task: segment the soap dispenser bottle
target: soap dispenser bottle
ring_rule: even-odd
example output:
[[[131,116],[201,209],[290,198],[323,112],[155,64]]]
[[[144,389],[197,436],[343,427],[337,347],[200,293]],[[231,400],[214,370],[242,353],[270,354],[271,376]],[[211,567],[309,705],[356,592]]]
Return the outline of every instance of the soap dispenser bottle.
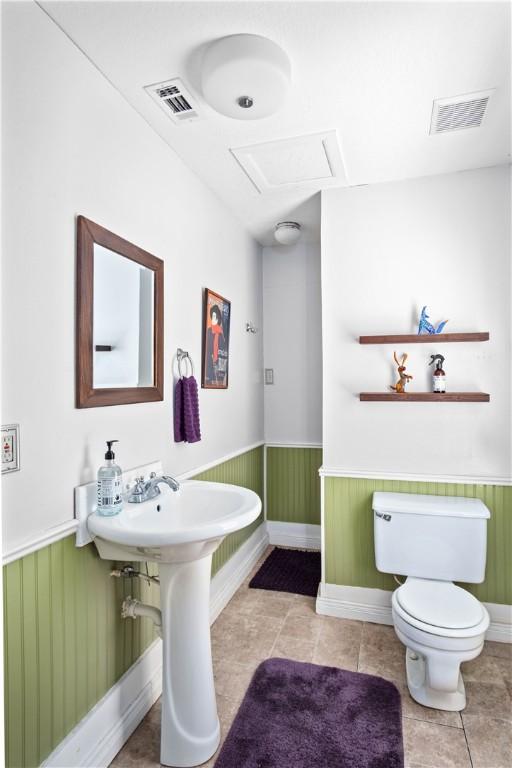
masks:
[[[97,479],[97,513],[102,516],[113,516],[119,514],[123,508],[122,491],[122,470],[114,461],[115,455],[112,449],[113,444],[119,440],[111,440],[107,442],[107,451],[105,454],[105,464],[99,469]]]

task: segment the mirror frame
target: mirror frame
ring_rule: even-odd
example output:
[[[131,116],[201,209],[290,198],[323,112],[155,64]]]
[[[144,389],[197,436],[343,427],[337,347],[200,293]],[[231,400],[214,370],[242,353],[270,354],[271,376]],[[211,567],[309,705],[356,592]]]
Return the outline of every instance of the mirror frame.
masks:
[[[163,313],[164,291],[164,262],[158,258],[118,236],[83,216],[77,216],[77,271],[76,288],[77,292],[76,337],[76,407],[81,408],[138,403],[163,400],[164,394],[164,377],[163,360],[164,346]],[[95,243],[115,252],[153,271],[154,276],[153,365],[153,386],[139,387],[93,388],[93,319],[94,247]]]

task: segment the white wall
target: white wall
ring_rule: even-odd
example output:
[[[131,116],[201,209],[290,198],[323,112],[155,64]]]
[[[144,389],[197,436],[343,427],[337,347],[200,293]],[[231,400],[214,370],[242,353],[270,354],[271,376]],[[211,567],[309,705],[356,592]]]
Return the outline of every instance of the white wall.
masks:
[[[161,457],[166,471],[178,474],[263,439],[262,335],[247,335],[243,324],[250,318],[261,328],[261,250],[246,231],[131,108],[37,5],[30,3],[3,4],[4,193],[3,226],[3,396],[2,423],[21,423],[21,471],[3,478],[3,518],[4,552],[73,517],[73,487],[94,477],[108,438],[120,439],[115,453],[122,467],[129,468]],[[165,398],[164,402],[75,410],[74,341],[75,313],[75,216],[82,214],[165,261]],[[232,300],[231,350],[229,390],[199,392],[203,441],[194,445],[173,444],[171,361],[178,345],[190,351],[200,376],[202,289],[206,285]]]
[[[380,472],[445,475],[506,479],[511,477],[511,396],[510,357],[511,332],[510,231],[510,177],[508,167],[504,166],[402,182],[328,191],[322,194],[322,281],[324,394],[324,466],[358,472]],[[429,355],[439,352],[445,356],[448,390],[490,392],[490,404],[402,403],[358,402],[360,391],[386,391],[394,381],[393,346],[359,346],[359,334],[415,333],[422,304],[427,304],[433,321],[450,318],[446,331],[490,331],[491,342],[479,343],[407,345],[397,347],[397,353],[409,352],[408,373],[415,375],[409,390],[429,390]]]
[[[263,249],[264,355],[265,368],[274,368],[274,385],[265,385],[265,438],[268,443],[322,443],[322,352],[320,266],[320,248],[318,244],[300,242],[294,246],[267,247]]]

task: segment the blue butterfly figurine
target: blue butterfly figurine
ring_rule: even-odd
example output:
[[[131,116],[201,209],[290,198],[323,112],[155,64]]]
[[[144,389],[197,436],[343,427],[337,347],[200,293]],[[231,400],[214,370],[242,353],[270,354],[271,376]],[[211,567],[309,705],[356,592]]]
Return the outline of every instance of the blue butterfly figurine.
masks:
[[[425,305],[422,309],[418,327],[418,335],[425,334],[441,334],[448,320],[443,321],[435,328],[429,321],[429,317],[426,312],[427,307]]]

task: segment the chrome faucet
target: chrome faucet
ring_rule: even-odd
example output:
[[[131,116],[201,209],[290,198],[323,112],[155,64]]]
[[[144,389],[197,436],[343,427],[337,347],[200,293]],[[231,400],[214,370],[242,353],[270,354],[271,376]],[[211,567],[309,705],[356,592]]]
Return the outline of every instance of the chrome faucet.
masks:
[[[167,485],[175,492],[179,491],[180,486],[179,482],[172,477],[167,475],[157,476],[155,472],[152,472],[148,481],[145,481],[143,476],[136,478],[134,487],[128,497],[128,503],[141,503],[152,499],[158,496],[161,492],[159,486],[162,483]]]

